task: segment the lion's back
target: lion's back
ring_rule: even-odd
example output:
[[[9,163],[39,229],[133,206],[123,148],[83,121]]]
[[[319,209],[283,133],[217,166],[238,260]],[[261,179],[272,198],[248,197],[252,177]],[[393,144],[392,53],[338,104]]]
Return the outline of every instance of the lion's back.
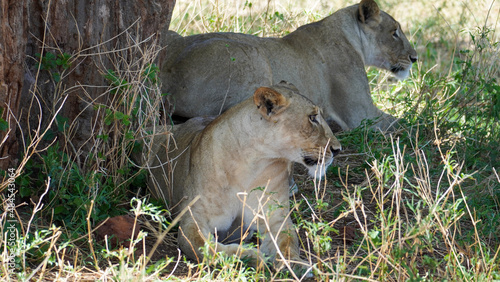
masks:
[[[172,41],[167,46],[167,57],[163,64],[160,76],[162,83],[162,91],[169,93],[168,100],[174,107],[175,115],[186,117],[209,115],[217,115],[234,105],[248,98],[259,86],[272,84],[272,73],[267,52],[262,43],[269,40],[251,35],[234,33],[211,33],[180,37],[171,37]]]
[[[175,141],[171,143],[171,147],[173,151],[173,155],[174,157],[184,151],[187,146],[191,145],[192,141],[205,129],[207,125],[211,123],[217,116],[205,116],[201,117],[196,117],[192,118],[181,124],[174,125],[172,132]]]

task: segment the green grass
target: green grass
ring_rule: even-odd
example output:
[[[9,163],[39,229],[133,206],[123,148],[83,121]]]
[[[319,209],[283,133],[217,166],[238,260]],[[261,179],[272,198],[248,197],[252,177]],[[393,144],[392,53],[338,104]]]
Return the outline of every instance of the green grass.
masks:
[[[379,107],[402,119],[403,129],[391,135],[385,135],[362,127],[337,135],[345,150],[328,171],[326,184],[313,182],[298,169],[295,176],[302,195],[293,199],[294,218],[306,259],[315,263],[314,273],[317,280],[440,281],[491,281],[500,280],[500,99],[497,19],[499,4],[482,1],[471,2],[415,0],[411,3],[392,0],[380,0],[379,5],[399,21],[420,56],[410,77],[402,82],[395,81],[385,72],[370,67],[367,72],[375,101]],[[115,68],[107,70],[97,69],[110,85],[102,91],[108,102],[94,105],[102,120],[89,142],[90,154],[76,158],[78,149],[70,142],[75,126],[58,114],[56,104],[51,123],[26,137],[22,160],[16,170],[17,203],[29,203],[17,208],[16,222],[17,240],[12,244],[6,237],[2,238],[0,273],[5,280],[9,269],[8,255],[13,253],[16,272],[10,279],[74,279],[153,280],[157,279],[242,280],[294,279],[291,274],[270,269],[254,270],[239,258],[215,257],[217,267],[189,262],[177,253],[173,235],[177,229],[167,213],[144,192],[146,172],[131,164],[129,154],[137,148],[137,140],[148,134],[148,127],[159,121],[161,96],[157,82],[154,61],[159,46],[143,44],[114,52]],[[274,1],[183,1],[176,4],[171,28],[185,35],[213,31],[234,31],[269,36],[283,36],[305,23],[320,19],[339,8],[352,4],[347,1],[332,1],[325,3],[310,0],[293,3]],[[134,241],[134,248],[152,250],[157,241],[160,245],[152,258],[146,259],[126,250],[112,250],[94,240],[93,229],[103,218],[128,212],[144,225],[147,232]],[[41,68],[55,85],[54,97],[63,97],[71,86],[65,85],[64,75],[79,58],[60,52],[39,57]],[[137,54],[135,61],[127,62],[120,60],[120,51]],[[5,199],[11,171],[7,171],[0,188]],[[7,233],[9,213],[2,214],[2,235]]]

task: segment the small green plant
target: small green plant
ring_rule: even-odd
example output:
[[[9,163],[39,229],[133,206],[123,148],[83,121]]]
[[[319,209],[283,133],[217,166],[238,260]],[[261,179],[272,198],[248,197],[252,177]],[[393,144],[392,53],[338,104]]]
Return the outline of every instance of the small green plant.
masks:
[[[238,255],[229,256],[221,252],[213,254],[213,250],[217,250],[212,236],[202,248],[203,257],[203,261],[197,265],[199,277],[203,279],[226,281],[237,281],[249,279],[252,280],[269,279],[264,270],[260,269],[256,269],[250,265],[255,262],[250,261],[244,257],[240,258]],[[255,250],[255,246],[251,244],[241,244],[241,251],[248,250],[252,251]]]
[[[106,243],[103,249],[99,251],[101,257],[109,261],[119,261],[111,266],[108,270],[112,278],[121,281],[134,280],[146,280],[152,277],[157,277],[165,272],[166,268],[175,260],[172,258],[164,258],[149,264],[150,260],[146,255],[152,255],[155,249],[144,249],[143,244],[144,240],[152,235],[141,230],[136,238],[131,241],[130,248],[123,248],[110,250]],[[131,211],[135,217],[136,228],[140,227],[138,218],[143,218],[158,224],[163,227],[156,231],[157,234],[162,229],[166,229],[169,224],[165,216],[169,214],[168,211],[145,200],[133,197],[130,201]],[[139,256],[136,255],[136,251],[149,252]],[[162,238],[155,238],[158,240],[162,240]]]
[[[331,250],[332,244],[332,234],[338,234],[338,230],[330,226],[328,222],[319,221],[315,222],[303,221],[299,226],[305,229],[306,233],[311,241],[313,246],[313,249],[316,254],[320,256],[323,254],[327,253]]]
[[[93,205],[92,219],[98,221],[102,220],[109,216],[118,215],[124,213],[124,209],[117,208],[125,199],[126,194],[116,188],[111,178],[106,177],[102,172],[91,172],[86,174],[82,174],[77,165],[67,154],[61,151],[59,145],[56,143],[47,149],[45,154],[41,154],[39,159],[31,159],[26,167],[26,172],[17,179],[17,183],[19,188],[19,193],[21,197],[27,197],[39,195],[43,192],[45,180],[47,176],[54,180],[50,183],[50,189],[46,197],[46,203],[43,210],[50,214],[54,223],[58,225],[64,225],[82,234],[86,231],[86,219],[90,208]]]
[[[38,66],[39,69],[49,71],[52,77],[57,84],[61,81],[61,77],[65,70],[68,70],[71,66],[71,55],[67,53],[62,53],[56,54],[52,52],[47,52],[42,55],[40,52],[35,54],[39,61]]]

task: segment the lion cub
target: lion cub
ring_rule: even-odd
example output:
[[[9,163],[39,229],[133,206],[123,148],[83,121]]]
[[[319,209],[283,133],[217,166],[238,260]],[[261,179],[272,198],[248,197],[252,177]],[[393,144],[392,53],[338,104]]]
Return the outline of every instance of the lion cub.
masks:
[[[200,261],[204,258],[201,249],[209,239],[212,243],[209,249],[212,254],[219,252],[251,258],[260,266],[265,257],[280,261],[284,258],[295,262],[294,267],[301,267],[298,238],[289,215],[289,192],[288,179],[292,162],[302,163],[312,176],[323,177],[326,167],[332,163],[334,155],[340,151],[341,146],[324,120],[318,107],[299,93],[293,85],[283,82],[276,85],[258,88],[252,97],[231,108],[216,118],[194,118],[183,124],[174,126],[172,131],[175,141],[168,144],[166,134],[156,134],[149,157],[151,175],[150,186],[171,206],[176,214],[188,207],[188,211],[181,218],[178,236],[178,242],[181,249],[189,258]],[[256,230],[260,235],[259,248],[242,248],[241,241],[249,239]],[[199,199],[190,206],[188,204],[199,195]]]

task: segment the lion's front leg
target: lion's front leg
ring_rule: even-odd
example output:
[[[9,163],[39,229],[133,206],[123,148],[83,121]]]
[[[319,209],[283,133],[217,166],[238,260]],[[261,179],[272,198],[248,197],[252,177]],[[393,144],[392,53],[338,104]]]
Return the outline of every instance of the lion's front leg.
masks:
[[[254,267],[259,268],[263,268],[265,261],[265,256],[258,250],[254,248],[248,248],[241,244],[226,244],[218,243],[213,234],[214,228],[207,226],[206,222],[196,221],[191,217],[183,219],[179,228],[178,239],[179,246],[180,248],[186,256],[200,263],[203,261],[204,257],[203,247],[207,248],[205,254],[207,254],[211,257],[206,259],[214,258],[219,253],[223,253],[229,256],[235,255],[239,257],[249,259]],[[213,260],[207,263],[212,264]]]
[[[288,264],[296,274],[302,274],[309,268],[309,264],[301,259],[300,256],[299,242],[297,234],[292,222],[284,208],[282,211],[275,211],[271,213],[267,220],[267,223],[264,223],[268,229],[261,244],[261,251],[267,255],[273,256],[275,260],[275,267],[278,269],[286,268]]]

